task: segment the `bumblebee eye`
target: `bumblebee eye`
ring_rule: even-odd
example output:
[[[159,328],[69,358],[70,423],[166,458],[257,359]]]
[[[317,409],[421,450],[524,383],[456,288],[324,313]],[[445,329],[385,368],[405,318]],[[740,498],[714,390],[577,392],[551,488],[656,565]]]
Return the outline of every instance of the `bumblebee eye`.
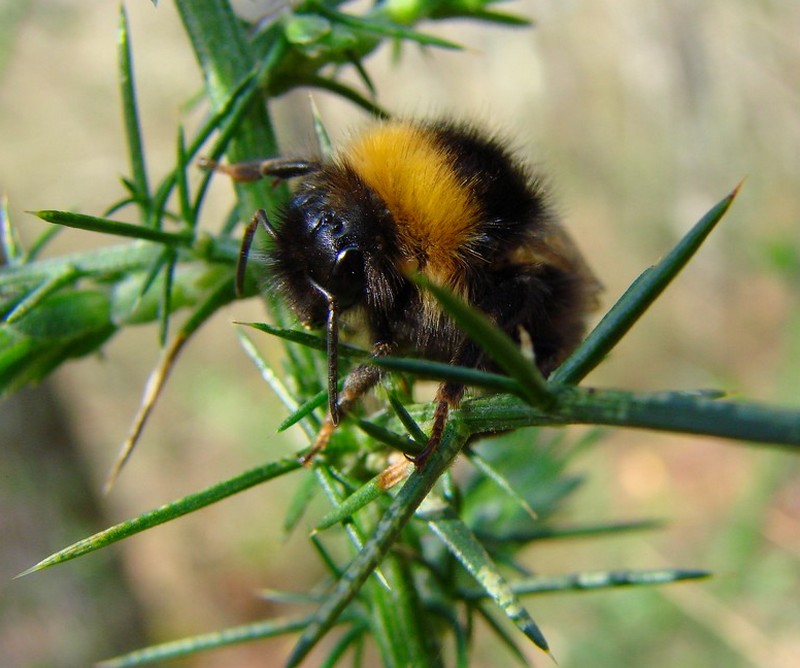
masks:
[[[356,279],[363,274],[364,260],[363,252],[359,249],[354,247],[349,247],[338,254],[333,270],[333,277],[337,280],[351,280]]]
[[[364,256],[362,251],[355,247],[350,247],[341,251],[337,256],[328,281],[328,285],[331,291],[339,300],[341,308],[347,308],[357,302],[362,295],[364,286]]]

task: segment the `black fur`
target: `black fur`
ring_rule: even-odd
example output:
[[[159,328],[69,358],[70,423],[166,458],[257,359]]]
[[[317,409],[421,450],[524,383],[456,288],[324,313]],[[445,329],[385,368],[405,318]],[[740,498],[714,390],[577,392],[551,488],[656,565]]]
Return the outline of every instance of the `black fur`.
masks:
[[[321,327],[326,321],[328,303],[321,289],[337,296],[341,312],[357,306],[362,306],[374,343],[392,343],[392,348],[443,361],[485,367],[484,355],[472,346],[462,344],[463,336],[446,316],[433,328],[422,320],[421,294],[402,272],[395,237],[395,224],[385,205],[346,162],[342,161],[317,166],[302,178],[277,230],[271,262],[275,279],[301,321],[308,326]],[[580,341],[586,307],[584,279],[552,266],[512,263],[508,256],[541,226],[555,220],[542,185],[525,171],[499,140],[489,137],[470,126],[443,122],[424,125],[452,161],[452,169],[482,210],[480,252],[468,268],[469,300],[517,341],[519,326],[529,331],[538,365],[545,375]],[[349,248],[350,253],[342,263],[343,252]]]

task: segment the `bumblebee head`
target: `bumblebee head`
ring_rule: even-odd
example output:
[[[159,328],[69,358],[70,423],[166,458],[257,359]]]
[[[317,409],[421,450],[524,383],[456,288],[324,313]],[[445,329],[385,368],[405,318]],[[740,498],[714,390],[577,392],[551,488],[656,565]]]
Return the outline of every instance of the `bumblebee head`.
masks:
[[[369,275],[374,277],[376,264],[387,246],[387,221],[390,217],[387,207],[369,187],[349,168],[340,164],[330,164],[307,175],[286,208],[280,226],[272,227],[264,211],[257,212],[247,229],[243,240],[237,277],[237,285],[243,285],[245,264],[256,227],[260,224],[270,238],[266,258],[274,286],[287,297],[297,317],[305,326],[313,328],[326,327],[329,374],[329,404],[331,417],[334,423],[338,422],[337,372],[338,320],[342,311],[368,302],[367,286]]]
[[[283,286],[287,288],[297,316],[308,326],[319,327],[325,323],[332,298],[340,312],[367,302],[367,287],[370,268],[386,247],[381,230],[385,229],[384,218],[389,215],[385,206],[369,188],[347,167],[333,164],[303,180],[285,211],[281,224],[275,232],[275,264]]]
[[[283,223],[283,229],[294,237],[292,244],[298,252],[293,253],[292,261],[311,287],[326,301],[333,297],[342,311],[362,301],[365,293],[365,225],[361,211],[332,206],[327,197],[314,193],[309,195],[299,195],[292,200]],[[312,325],[323,324],[316,318]],[[294,246],[297,241],[301,246]]]
[[[367,301],[367,267],[370,255],[383,245],[377,238],[375,220],[382,209],[365,189],[353,188],[353,183],[339,184],[312,179],[305,183],[289,204],[281,226],[275,237],[277,264],[297,315],[306,326],[315,327],[326,326],[327,336],[329,408],[332,421],[335,425],[339,421],[337,359],[339,313]],[[337,179],[343,176],[336,172]]]

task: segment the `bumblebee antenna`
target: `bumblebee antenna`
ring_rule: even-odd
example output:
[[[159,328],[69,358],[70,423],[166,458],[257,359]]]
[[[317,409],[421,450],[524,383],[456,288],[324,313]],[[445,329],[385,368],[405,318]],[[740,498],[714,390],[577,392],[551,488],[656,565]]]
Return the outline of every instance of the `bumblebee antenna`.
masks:
[[[326,348],[328,371],[328,399],[330,420],[333,426],[337,426],[341,417],[338,392],[338,337],[339,333],[338,320],[339,309],[336,297],[312,279],[311,284],[326,298],[328,305],[328,312],[326,324]]]
[[[271,225],[264,209],[258,209],[247,226],[244,233],[238,259],[236,271],[236,293],[240,298],[244,293],[244,285],[247,263],[254,236],[259,224],[272,239],[276,239],[276,234],[275,230]]]
[[[329,410],[331,421],[334,426],[338,425],[340,418],[338,395],[338,310],[336,298],[333,294],[328,294],[328,314],[326,330],[327,336],[328,386]]]

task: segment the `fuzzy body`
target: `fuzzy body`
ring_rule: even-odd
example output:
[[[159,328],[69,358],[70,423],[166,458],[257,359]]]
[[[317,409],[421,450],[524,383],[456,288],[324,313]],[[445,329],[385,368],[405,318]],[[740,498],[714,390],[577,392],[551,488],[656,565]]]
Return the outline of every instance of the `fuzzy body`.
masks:
[[[468,125],[397,121],[378,124],[356,138],[331,162],[309,163],[279,226],[275,228],[274,249],[269,253],[273,278],[302,321],[309,326],[323,325],[330,305],[325,295],[334,295],[342,312],[352,310],[365,320],[374,345],[451,363],[485,368],[484,354],[466,339],[432,299],[407,278],[415,271],[450,289],[483,312],[519,343],[521,327],[529,334],[539,368],[547,375],[578,343],[583,334],[586,314],[594,307],[598,284],[551,210],[540,182],[527,173],[499,142]]]

